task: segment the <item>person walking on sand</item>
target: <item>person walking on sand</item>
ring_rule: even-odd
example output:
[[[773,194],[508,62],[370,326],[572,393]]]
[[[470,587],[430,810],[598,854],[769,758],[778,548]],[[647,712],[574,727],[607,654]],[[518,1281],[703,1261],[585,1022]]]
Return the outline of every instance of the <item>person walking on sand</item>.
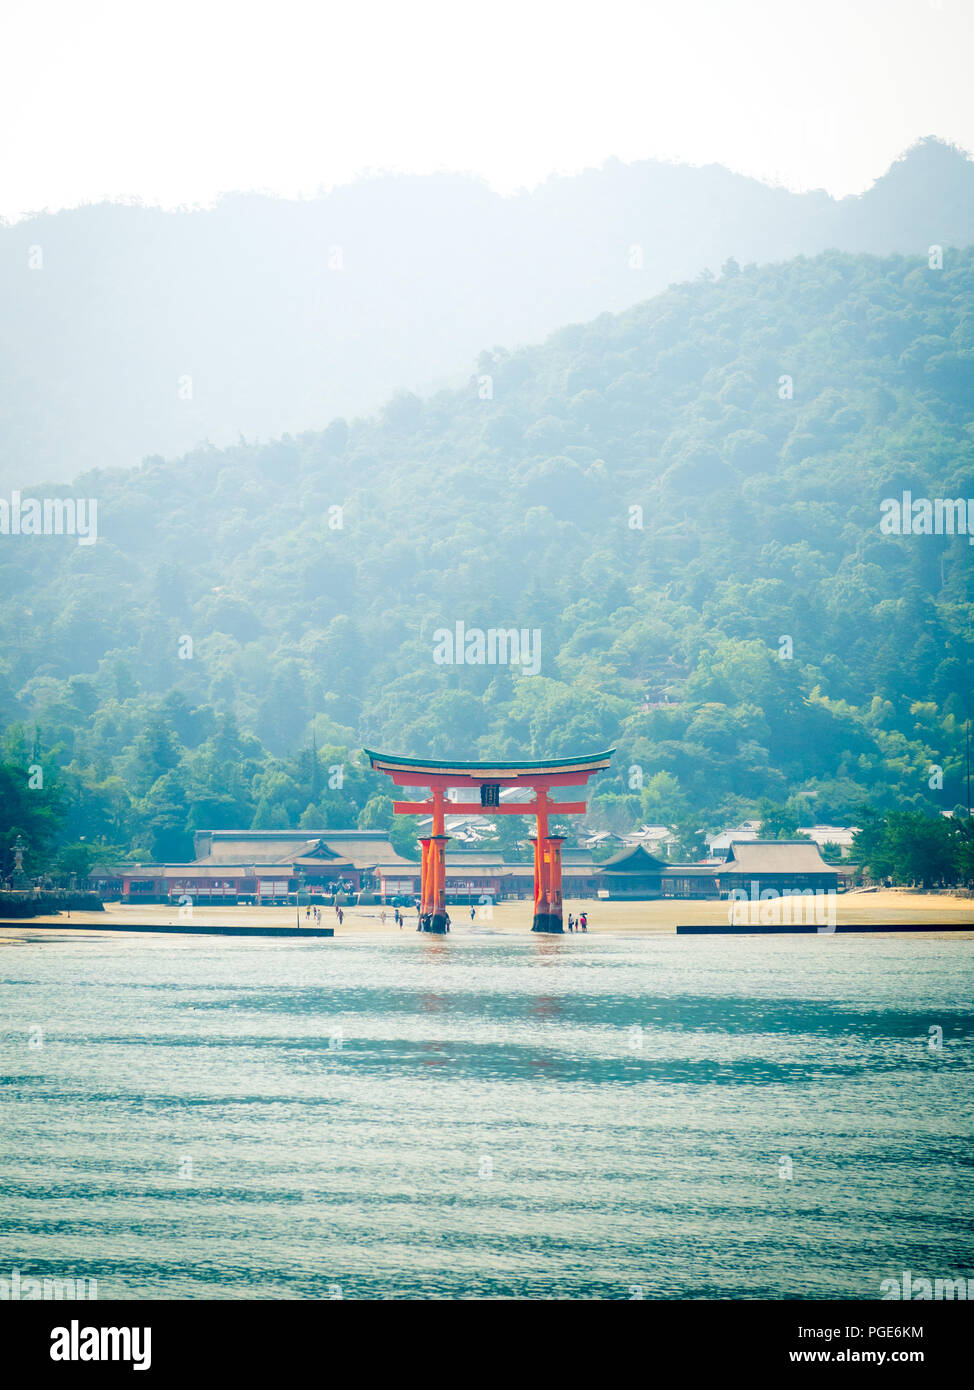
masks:
[[[578,920],[582,931],[587,932],[587,912],[582,912]]]
[[[574,922],[573,915],[569,912],[567,922],[567,926],[569,933],[573,933],[573,924]]]
[[[475,907],[471,903],[470,910],[470,919],[472,923],[475,919],[476,911]]]

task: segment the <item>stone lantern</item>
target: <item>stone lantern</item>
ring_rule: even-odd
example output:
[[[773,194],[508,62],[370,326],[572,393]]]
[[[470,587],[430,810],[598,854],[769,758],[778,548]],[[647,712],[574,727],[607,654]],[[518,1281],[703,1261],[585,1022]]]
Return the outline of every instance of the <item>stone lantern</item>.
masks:
[[[30,880],[23,867],[23,857],[26,846],[19,834],[13,847],[14,857],[14,866],[11,878],[13,890],[29,890],[31,885]]]

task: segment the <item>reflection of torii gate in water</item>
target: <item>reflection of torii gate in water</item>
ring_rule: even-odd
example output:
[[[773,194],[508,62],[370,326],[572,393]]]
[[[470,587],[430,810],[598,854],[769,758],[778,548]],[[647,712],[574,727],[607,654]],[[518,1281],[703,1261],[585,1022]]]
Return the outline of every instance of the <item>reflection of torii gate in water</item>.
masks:
[[[422,839],[421,920],[426,931],[445,932],[446,903],[445,860],[445,815],[536,815],[537,829],[534,843],[534,931],[563,932],[561,854],[562,836],[549,834],[548,815],[584,814],[586,801],[553,801],[549,794],[551,787],[584,786],[592,775],[608,767],[614,749],[596,755],[537,762],[483,762],[429,761],[378,753],[365,749],[373,769],[387,774],[398,787],[430,787],[430,799],[419,802],[394,801],[395,813],[432,815],[432,835]],[[532,801],[500,803],[501,788],[528,787],[535,793]],[[479,788],[479,802],[447,802],[449,788]]]

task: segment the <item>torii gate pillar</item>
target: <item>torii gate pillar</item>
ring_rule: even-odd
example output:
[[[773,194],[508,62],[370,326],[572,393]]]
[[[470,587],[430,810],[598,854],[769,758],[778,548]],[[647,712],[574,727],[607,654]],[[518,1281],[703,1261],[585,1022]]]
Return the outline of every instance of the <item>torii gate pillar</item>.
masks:
[[[535,864],[535,905],[532,931],[563,933],[561,846],[565,836],[540,835],[533,837]]]
[[[430,890],[428,918],[424,930],[441,934],[447,932],[446,913],[446,893],[445,846],[450,837],[444,834],[430,836]]]
[[[433,834],[420,840],[422,850],[421,871],[420,917],[419,930],[442,934],[447,931],[446,914],[446,891],[445,846],[449,839],[444,830],[445,808],[445,797],[442,789],[433,789]]]

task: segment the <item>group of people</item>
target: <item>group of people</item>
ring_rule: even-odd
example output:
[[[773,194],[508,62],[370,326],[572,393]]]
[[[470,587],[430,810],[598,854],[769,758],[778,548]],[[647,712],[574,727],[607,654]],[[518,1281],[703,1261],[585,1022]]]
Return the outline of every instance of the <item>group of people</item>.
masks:
[[[306,919],[311,918],[316,926],[320,925],[322,921],[322,912],[320,908],[309,905],[306,908]],[[336,902],[335,909],[339,926],[342,924],[344,915],[341,907]]]
[[[417,907],[417,930],[423,930],[429,925],[429,913],[424,917],[418,904]],[[405,916],[397,905],[394,910],[394,922],[400,930],[405,926]],[[386,919],[386,913],[383,909],[380,913],[380,923],[384,926]],[[446,918],[446,931],[450,930],[450,919],[447,913]]]
[[[417,915],[417,931],[424,931],[429,930],[432,924],[433,913],[423,913],[420,905],[417,903],[416,907]],[[451,928],[451,919],[448,913],[444,913],[445,931],[449,932]],[[400,927],[403,920],[400,913]]]
[[[587,932],[587,913],[583,911],[577,917],[569,912],[567,920],[567,928],[569,932]],[[430,923],[430,914],[423,915],[420,907],[417,903],[417,931],[428,930]],[[309,906],[306,909],[306,918],[313,918],[315,925],[320,925],[322,918],[321,908]],[[397,905],[394,911],[394,919],[397,927],[401,930],[405,922],[404,915]],[[344,916],[342,907],[336,903],[335,910],[339,926],[343,924]],[[448,913],[445,916],[445,928],[448,933],[451,927],[451,920]],[[476,909],[471,904],[470,911],[471,923],[476,919]],[[380,914],[380,923],[385,926],[386,913],[384,909]]]

